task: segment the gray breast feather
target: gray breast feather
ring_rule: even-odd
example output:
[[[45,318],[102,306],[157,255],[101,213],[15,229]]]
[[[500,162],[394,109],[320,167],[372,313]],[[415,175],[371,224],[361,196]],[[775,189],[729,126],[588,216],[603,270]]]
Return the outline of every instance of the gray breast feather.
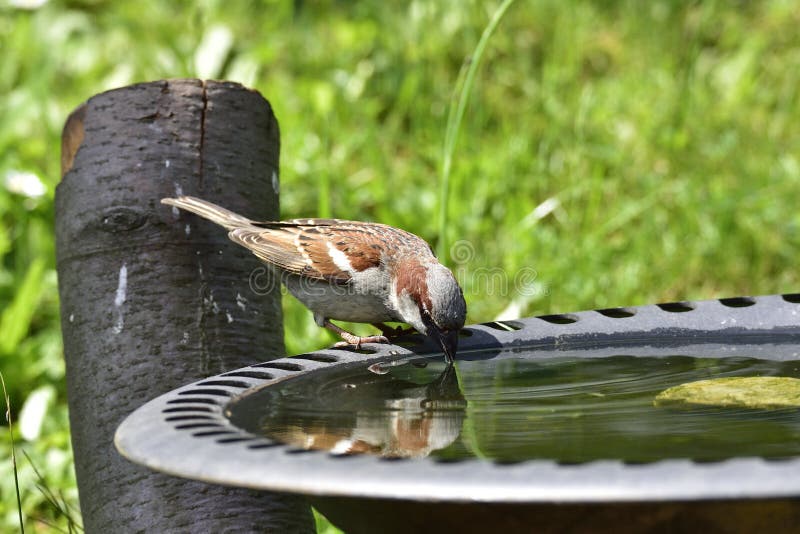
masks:
[[[396,314],[389,302],[389,275],[378,268],[371,268],[364,271],[354,273],[351,282],[346,284],[333,284],[320,280],[314,280],[293,275],[285,276],[284,282],[289,292],[299,300],[315,314],[329,319],[353,322],[368,323],[398,320]]]

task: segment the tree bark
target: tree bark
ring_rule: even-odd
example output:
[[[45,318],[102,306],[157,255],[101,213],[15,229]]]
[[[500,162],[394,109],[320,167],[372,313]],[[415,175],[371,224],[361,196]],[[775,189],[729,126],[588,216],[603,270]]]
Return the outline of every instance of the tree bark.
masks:
[[[279,285],[269,286],[258,261],[245,250],[229,241],[223,229],[160,204],[160,198],[182,194],[197,195],[258,220],[278,218],[278,185],[279,131],[270,105],[257,93],[234,83],[175,80],[139,84],[99,94],[77,109],[68,119],[62,139],[62,180],[56,191],[56,230],[57,262],[72,441],[85,532],[314,532],[309,506],[300,497],[204,484],[154,472],[124,460],[113,447],[114,432],[125,416],[151,398],[197,379],[284,355]],[[249,282],[254,271],[262,282],[256,291]]]

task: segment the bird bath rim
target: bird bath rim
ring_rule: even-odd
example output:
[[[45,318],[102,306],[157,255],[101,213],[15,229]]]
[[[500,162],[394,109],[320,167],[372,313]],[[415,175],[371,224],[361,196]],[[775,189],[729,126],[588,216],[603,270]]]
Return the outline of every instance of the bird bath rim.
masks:
[[[800,457],[776,460],[750,456],[713,462],[673,459],[643,464],[631,464],[611,459],[571,465],[549,460],[530,460],[509,465],[476,459],[449,462],[430,459],[390,459],[367,455],[338,456],[325,451],[300,449],[253,435],[232,425],[225,414],[226,406],[241,395],[310,373],[336,366],[360,366],[391,362],[437,352],[425,339],[413,348],[395,345],[365,345],[360,352],[338,349],[329,349],[258,364],[194,382],[150,401],[130,415],[119,427],[114,440],[119,452],[129,460],[172,475],[221,484],[310,495],[456,502],[517,503],[564,503],[639,502],[800,497]],[[640,355],[643,347],[652,346],[655,352],[669,346],[700,355],[714,343],[729,343],[733,354],[743,350],[767,359],[800,360],[800,354],[785,348],[800,343],[800,295],[788,294],[610,309],[537,317],[467,327],[456,361],[474,359],[480,351],[508,348],[507,358],[524,349],[551,350],[560,355],[579,354],[591,346],[593,356],[625,354],[626,347],[635,345]]]

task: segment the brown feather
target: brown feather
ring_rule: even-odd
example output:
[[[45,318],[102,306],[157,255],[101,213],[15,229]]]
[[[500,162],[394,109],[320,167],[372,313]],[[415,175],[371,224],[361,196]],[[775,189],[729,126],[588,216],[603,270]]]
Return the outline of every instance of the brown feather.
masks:
[[[388,257],[402,256],[406,254],[432,256],[432,251],[426,242],[413,234],[387,225],[335,219],[310,218],[279,221],[256,222],[201,199],[186,196],[175,199],[162,199],[162,203],[173,205],[195,213],[227,228],[230,239],[252,251],[258,258],[290,273],[313,279],[325,280],[339,284],[348,282],[352,279],[351,273],[337,265],[332,256],[329,246],[343,253],[353,271],[360,272],[380,265]],[[421,271],[414,273],[416,280],[424,282],[424,268],[420,267]],[[422,289],[418,288],[415,292],[421,295]]]
[[[375,225],[345,221],[323,220],[323,224],[316,226],[307,224],[309,218],[283,223],[263,223],[244,228],[236,228],[229,233],[229,238],[249,249],[263,261],[277,266],[289,272],[311,278],[322,279],[338,283],[347,283],[351,278],[351,274],[337,266],[330,253],[329,245],[343,253],[347,257],[352,269],[359,272],[372,267],[378,267],[387,248],[380,236],[386,231],[375,232]]]
[[[230,239],[248,249],[263,261],[295,274],[305,274],[309,263],[298,250],[294,243],[291,235],[284,232],[256,229],[252,228],[237,228],[228,233]]]
[[[404,268],[397,271],[396,286],[399,288],[404,288],[412,298],[416,302],[423,306],[427,310],[432,310],[432,304],[428,294],[427,281],[427,270],[419,261],[413,260],[409,260],[404,263]]]

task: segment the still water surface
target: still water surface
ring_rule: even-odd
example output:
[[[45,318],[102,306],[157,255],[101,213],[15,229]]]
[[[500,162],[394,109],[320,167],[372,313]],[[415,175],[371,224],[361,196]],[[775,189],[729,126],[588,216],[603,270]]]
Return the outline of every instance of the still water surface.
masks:
[[[506,463],[542,458],[571,464],[607,458],[641,463],[670,458],[713,460],[746,456],[778,458],[800,455],[800,409],[760,410],[736,408],[706,408],[684,409],[655,407],[652,399],[664,389],[691,381],[734,376],[780,376],[800,378],[800,362],[746,358],[696,358],[684,354],[666,357],[540,358],[490,358],[456,362],[456,369],[446,367],[439,359],[416,359],[400,365],[370,368],[366,365],[338,366],[290,379],[247,396],[230,407],[231,422],[245,429],[304,449],[323,449],[339,454],[368,453],[391,457],[484,458]]]

